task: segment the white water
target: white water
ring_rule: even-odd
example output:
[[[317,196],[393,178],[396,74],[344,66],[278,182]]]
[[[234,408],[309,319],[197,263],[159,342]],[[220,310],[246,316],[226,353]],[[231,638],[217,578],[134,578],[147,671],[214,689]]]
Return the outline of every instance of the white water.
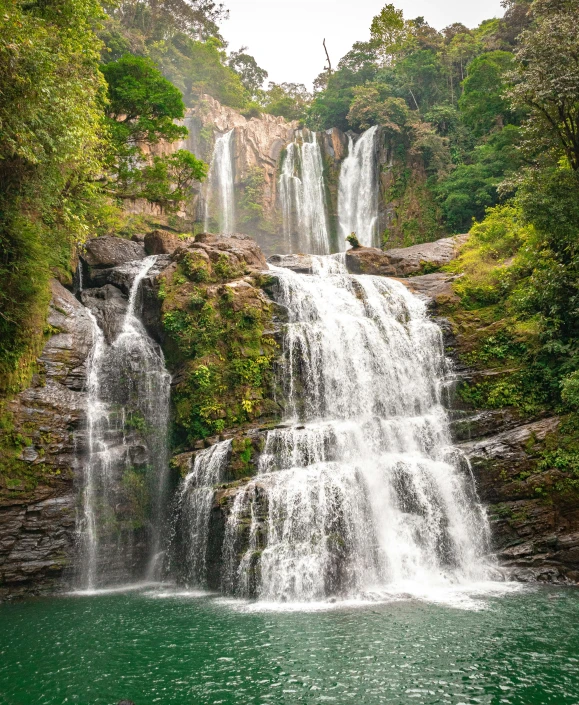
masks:
[[[226,440],[196,454],[191,464],[191,469],[182,483],[177,500],[174,534],[178,541],[180,536],[187,536],[179,562],[181,577],[188,584],[200,586],[205,584],[206,576],[206,557],[210,514],[216,485],[224,479],[222,475],[226,465],[231,447],[231,440]]]
[[[288,145],[279,181],[279,188],[283,222],[283,230],[288,252],[299,252],[317,254],[330,254],[330,248],[322,156],[315,132],[299,132],[297,140]]]
[[[168,450],[167,437],[169,410],[170,376],[165,367],[162,352],[149,336],[136,313],[140,284],[154,265],[156,257],[149,257],[135,265],[138,269],[131,287],[128,304],[121,331],[113,343],[108,346],[95,317],[88,311],[93,323],[93,349],[88,363],[87,452],[79,527],[81,554],[80,587],[92,590],[138,577],[151,579],[155,572],[154,558],[159,556],[167,495]],[[140,539],[134,540],[139,529],[142,535]]]
[[[211,231],[211,217],[218,223],[219,233],[230,234],[235,232],[235,207],[234,192],[233,149],[234,129],[217,138],[215,143],[211,161],[207,184],[205,219],[204,230]]]
[[[341,251],[346,249],[346,237],[354,232],[362,246],[379,246],[378,235],[378,201],[376,147],[376,138],[378,129],[375,125],[362,134],[354,144],[352,136],[348,136],[348,155],[341,165],[338,195],[338,226]]]
[[[279,302],[289,310],[281,376],[289,401],[287,427],[270,431],[260,461],[260,473],[238,491],[225,528],[223,592],[243,597],[256,596],[263,602],[307,602],[323,600],[332,595],[348,599],[389,594],[437,595],[441,589],[457,589],[482,582],[489,576],[487,517],[478,501],[468,465],[451,444],[447,415],[441,403],[447,371],[440,329],[427,316],[425,304],[397,281],[376,277],[347,275],[342,255],[316,259],[313,277],[273,267],[280,284]]]

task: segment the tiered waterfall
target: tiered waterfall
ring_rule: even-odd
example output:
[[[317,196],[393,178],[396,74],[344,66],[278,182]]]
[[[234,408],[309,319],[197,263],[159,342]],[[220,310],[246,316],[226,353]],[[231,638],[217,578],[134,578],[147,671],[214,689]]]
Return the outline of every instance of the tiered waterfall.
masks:
[[[314,258],[314,275],[302,275],[277,267],[271,272],[279,280],[277,300],[289,314],[280,373],[287,400],[287,417],[283,426],[268,432],[257,475],[238,488],[226,519],[221,546],[221,588],[225,593],[271,601],[312,601],[335,597],[359,597],[386,591],[411,592],[481,580],[487,575],[488,525],[466,462],[452,445],[446,411],[442,403],[448,375],[440,328],[428,318],[425,304],[396,280],[347,274],[342,255]],[[190,550],[184,552],[185,575],[190,584],[203,585],[213,487],[222,480],[230,443],[226,441],[199,454],[181,492],[181,539]]]

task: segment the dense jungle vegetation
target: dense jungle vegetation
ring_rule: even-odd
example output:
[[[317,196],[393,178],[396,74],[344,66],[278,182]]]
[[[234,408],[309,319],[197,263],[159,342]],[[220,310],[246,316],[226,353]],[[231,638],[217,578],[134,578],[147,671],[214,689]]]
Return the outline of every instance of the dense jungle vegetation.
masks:
[[[355,43],[333,71],[328,68],[315,80],[313,95],[302,84],[265,84],[267,73],[244,48],[229,52],[218,28],[227,11],[210,0],[120,0],[111,5],[94,0],[0,0],[0,395],[17,391],[27,382],[43,338],[49,276],[71,279],[75,247],[87,237],[105,233],[130,234],[133,223],[121,206],[126,199],[145,198],[169,214],[177,212],[192,181],[205,178],[207,166],[184,150],[149,158],[150,148],[160,140],[177,141],[185,131],[174,122],[204,92],[249,116],[268,111],[317,130],[335,127],[360,131],[379,123],[389,138],[393,157],[387,196],[396,214],[383,241],[410,244],[472,229],[472,236],[454,267],[462,311],[484,324],[470,361],[516,369],[511,375],[470,391],[478,404],[571,410],[579,408],[579,17],[579,0],[505,0],[505,17],[486,21],[472,30],[457,22],[438,32],[420,18],[408,19],[392,5],[386,5],[372,22],[368,40]]]

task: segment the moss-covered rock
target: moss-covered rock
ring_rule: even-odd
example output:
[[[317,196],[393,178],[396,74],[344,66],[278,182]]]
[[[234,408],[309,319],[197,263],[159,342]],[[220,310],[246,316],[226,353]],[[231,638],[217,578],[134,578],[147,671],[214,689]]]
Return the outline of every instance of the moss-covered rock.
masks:
[[[220,237],[205,234],[197,237],[196,242],[174,252],[174,262],[163,274],[160,290],[167,362],[174,375],[174,398],[176,445],[192,447],[201,439],[223,433],[228,429],[262,423],[277,418],[279,407],[275,401],[273,367],[278,351],[278,345],[273,337],[275,305],[261,288],[268,277],[263,272],[268,268],[261,251],[254,241],[242,236]]]

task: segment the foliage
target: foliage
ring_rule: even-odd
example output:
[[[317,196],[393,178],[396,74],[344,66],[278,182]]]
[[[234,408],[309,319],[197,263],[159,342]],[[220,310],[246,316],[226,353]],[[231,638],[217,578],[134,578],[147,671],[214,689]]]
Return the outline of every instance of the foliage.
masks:
[[[111,139],[111,157],[109,161],[110,186],[115,196],[124,199],[143,198],[161,207],[165,213],[176,212],[186,198],[194,181],[204,179],[207,175],[207,165],[184,149],[168,155],[157,155],[147,158],[142,148],[144,144],[151,146],[162,140],[172,142],[188,133],[186,128],[175,124],[175,120],[184,117],[184,106],[180,92],[164,78],[151,59],[126,54],[118,60],[104,65],[102,70],[108,85],[109,100],[106,113]]]
[[[99,43],[94,34],[94,28],[103,16],[97,0],[66,0],[26,3],[19,0],[4,0],[0,17],[0,175],[0,371],[0,394],[19,388],[29,378],[32,363],[43,341],[44,319],[49,296],[48,279],[55,272],[64,279],[69,278],[73,245],[98,226],[103,216],[102,200],[94,183],[103,168],[103,146],[105,135],[101,106],[104,96],[104,83],[98,68]]]
[[[515,106],[530,110],[530,117],[525,126],[530,140],[549,147],[554,152],[561,150],[574,170],[579,169],[579,27],[577,21],[577,0],[535,0],[530,8],[535,24],[521,35],[521,45],[516,54],[517,66],[510,76],[514,84],[508,94]]]
[[[263,98],[263,104],[265,112],[275,115],[284,117],[288,120],[302,120],[305,114],[311,100],[311,96],[303,84],[291,83],[269,83],[269,87]]]
[[[510,103],[505,96],[505,75],[514,65],[514,58],[511,52],[493,51],[482,55],[476,58],[469,64],[466,77],[462,85],[463,91],[458,102],[464,123],[471,129],[474,136],[478,138],[482,137],[492,130],[516,120],[510,107]]]
[[[258,100],[263,93],[262,88],[264,82],[268,76],[268,72],[259,67],[254,57],[244,52],[248,47],[241,47],[239,51],[230,53],[228,61],[228,66],[234,70],[239,76],[243,85],[248,92],[252,100]]]

